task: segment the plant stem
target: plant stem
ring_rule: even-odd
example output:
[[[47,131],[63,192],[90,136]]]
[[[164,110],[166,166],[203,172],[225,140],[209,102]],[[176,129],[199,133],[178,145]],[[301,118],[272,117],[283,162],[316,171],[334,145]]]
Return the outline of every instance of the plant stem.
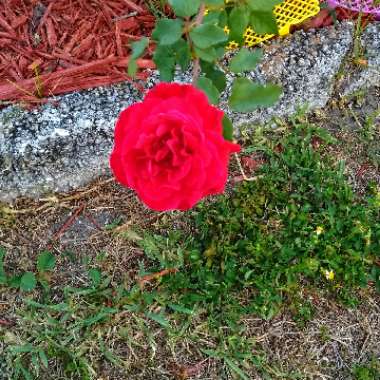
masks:
[[[202,24],[204,17],[206,6],[204,2],[202,2],[200,6],[199,11],[196,17],[195,21],[194,26],[198,26]],[[199,57],[197,57],[194,62],[192,81],[194,86],[196,82],[197,81],[200,74],[200,62]]]

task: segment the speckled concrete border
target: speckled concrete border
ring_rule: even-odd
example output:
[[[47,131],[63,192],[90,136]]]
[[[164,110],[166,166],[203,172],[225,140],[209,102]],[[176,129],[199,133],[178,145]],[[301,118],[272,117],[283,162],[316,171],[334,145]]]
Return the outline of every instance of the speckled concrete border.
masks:
[[[87,183],[101,175],[108,173],[108,156],[112,146],[114,122],[121,110],[141,98],[140,94],[135,91],[129,82],[113,86],[64,95],[56,98],[56,105],[48,104],[37,110],[26,111],[14,106],[0,110],[0,201],[9,202],[20,196],[37,197],[50,192],[62,192],[74,189]],[[352,46],[353,36],[353,24],[345,23],[336,26],[307,33],[298,32],[282,41],[273,41],[266,49],[265,57],[259,68],[248,76],[260,81],[276,81],[283,85],[284,92],[280,102],[272,108],[255,112],[247,115],[231,113],[224,103],[223,107],[237,125],[267,122],[274,116],[281,117],[294,113],[298,107],[306,104],[312,109],[324,107],[329,100],[335,88],[335,78]],[[369,69],[361,72],[355,80],[361,87],[373,84],[375,80],[380,84],[379,72],[371,70],[379,65],[380,25],[371,25],[363,35],[363,40],[369,52]],[[153,74],[146,86],[151,86],[158,81],[157,75]],[[189,75],[177,76],[178,81],[189,82]],[[346,92],[357,88],[353,85],[347,84]]]

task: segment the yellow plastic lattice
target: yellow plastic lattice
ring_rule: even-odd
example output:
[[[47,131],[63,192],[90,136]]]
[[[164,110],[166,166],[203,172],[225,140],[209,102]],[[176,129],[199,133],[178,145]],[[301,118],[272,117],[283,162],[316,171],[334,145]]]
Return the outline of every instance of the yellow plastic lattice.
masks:
[[[312,17],[318,14],[320,10],[319,0],[285,0],[284,2],[275,7],[274,12],[277,22],[280,36],[284,36],[290,33],[291,26],[299,24]],[[249,26],[244,33],[244,44],[250,48],[275,36],[272,34],[266,34],[264,35],[255,33]],[[235,41],[231,41],[227,48],[230,49],[234,49],[238,47],[238,45]]]

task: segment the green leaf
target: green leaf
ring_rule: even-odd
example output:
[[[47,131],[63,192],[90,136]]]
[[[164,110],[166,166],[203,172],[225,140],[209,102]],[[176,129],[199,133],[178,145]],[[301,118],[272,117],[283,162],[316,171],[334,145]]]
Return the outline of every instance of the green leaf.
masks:
[[[132,51],[131,58],[134,59],[140,58],[143,54],[145,50],[149,43],[149,39],[147,37],[143,37],[138,41],[132,43],[131,45]]]
[[[272,11],[256,11],[251,13],[250,22],[252,27],[256,33],[261,34],[278,34],[278,28],[276,19]]]
[[[0,248],[0,285],[5,285],[7,282],[7,277],[4,268],[4,261],[5,255],[6,253],[4,249]]]
[[[130,59],[129,63],[128,64],[128,75],[132,76],[130,77],[135,77],[136,73],[138,68],[136,59]]]
[[[40,362],[39,364],[39,359],[38,355],[34,352],[30,355],[31,357],[31,362],[32,366],[37,373],[39,372]]]
[[[155,29],[153,30],[152,37],[161,45],[172,45],[180,39],[182,35],[183,21],[179,19],[161,19],[157,21]]]
[[[82,324],[84,326],[91,326],[101,321],[107,320],[111,315],[117,313],[117,309],[105,307],[106,308],[101,309],[98,313],[87,318],[82,320],[82,321],[78,323]]]
[[[100,271],[96,269],[91,269],[88,271],[88,275],[91,281],[93,286],[95,286],[95,287],[99,285],[101,281],[101,278],[102,276]]]
[[[212,80],[212,81],[214,85],[219,91],[220,92],[224,91],[226,87],[226,77],[224,72],[220,70],[214,65],[207,62],[201,60],[201,63],[200,61],[202,71],[208,79]]]
[[[275,6],[282,3],[285,0],[247,0],[248,5],[252,11],[272,11]]]
[[[145,37],[144,37],[138,41],[132,43],[131,45],[132,49],[132,53],[128,65],[128,73],[131,77],[135,77],[138,68],[136,60],[143,54],[145,50],[149,43],[149,39]]]
[[[169,3],[173,9],[175,14],[180,17],[190,17],[196,14],[198,11],[200,4],[200,0],[168,0]]]
[[[206,23],[217,24],[220,26],[223,26],[221,22],[220,23],[221,12],[218,10],[214,10],[216,11],[209,11],[204,17],[203,23],[206,24]]]
[[[160,45],[157,46],[153,56],[153,59],[157,66],[160,72],[161,80],[170,82],[173,78],[176,64],[179,64],[182,70],[186,70],[190,63],[191,57],[190,49],[188,43],[182,38],[175,43],[171,45],[166,46]]]
[[[222,121],[223,127],[223,137],[226,139],[224,140],[233,141],[233,125],[230,119],[225,115],[224,116]]]
[[[65,303],[63,303],[52,305],[42,304],[29,299],[25,299],[24,301],[26,305],[39,309],[47,309],[52,310],[58,312],[62,312],[69,311],[70,309],[69,305]]]
[[[380,268],[374,266],[371,271],[370,278],[373,282],[374,280],[376,290],[380,293]]]
[[[180,305],[172,304],[167,305],[175,312],[186,314],[192,315],[195,312],[191,309],[187,308]]]
[[[212,7],[216,7],[218,8],[224,6],[224,0],[206,0],[205,2],[206,6]]]
[[[218,90],[210,79],[205,77],[200,77],[197,82],[196,85],[198,88],[205,92],[211,104],[218,105],[219,101],[220,94]]]
[[[239,379],[248,380],[249,380],[249,377],[236,365],[233,361],[226,357],[225,356],[224,360],[229,367],[241,378]]]
[[[170,324],[169,323],[166,319],[162,314],[152,313],[146,313],[146,316],[156,322],[162,326],[166,328],[170,328]]]
[[[191,54],[189,44],[182,38],[170,47],[174,56],[176,63],[178,63],[183,71],[185,71],[188,67],[190,63],[191,59]]]
[[[201,59],[206,62],[212,63],[218,59],[218,55],[216,49],[212,47],[208,49],[200,49],[195,46],[194,49],[195,52],[197,56]]]
[[[271,84],[264,86],[253,82],[246,78],[237,78],[234,82],[232,88],[231,95],[229,99],[229,104],[232,110],[239,112],[250,112],[260,107],[268,107],[273,105],[279,98],[282,91],[279,86]]]
[[[8,285],[13,288],[19,288],[21,284],[21,281],[22,275],[14,275],[8,279]]]
[[[24,377],[24,380],[33,380],[33,377],[30,372],[26,369],[20,364],[20,369]]]
[[[230,31],[229,39],[239,42],[243,39],[243,35],[249,23],[249,15],[250,13],[246,6],[235,6],[230,13],[228,22]]]
[[[15,354],[22,353],[29,353],[33,351],[34,349],[33,345],[29,343],[28,343],[24,345],[19,345],[11,346],[10,348],[11,352]]]
[[[173,80],[175,67],[175,56],[171,55],[171,51],[168,46],[158,45],[153,55],[153,59],[160,73],[161,80],[164,81],[169,82]]]
[[[197,47],[201,49],[207,49],[211,47],[227,41],[228,38],[223,29],[215,25],[211,24],[203,24],[196,27],[190,32],[190,36],[192,40]]]
[[[54,255],[50,252],[48,251],[43,251],[45,252],[40,253],[37,259],[37,268],[39,272],[43,272],[50,271],[54,269],[56,263],[56,259]]]
[[[219,18],[219,22],[218,23],[220,27],[225,28],[223,27],[228,26],[228,15],[226,11],[225,10],[220,12]]]
[[[229,66],[231,71],[235,73],[241,73],[247,71],[251,71],[255,69],[255,68],[262,58],[263,54],[261,49],[256,49],[251,51],[243,47],[231,60]]]
[[[27,272],[21,277],[20,288],[22,290],[28,292],[33,290],[36,286],[37,281],[36,280],[35,274],[31,272]]]

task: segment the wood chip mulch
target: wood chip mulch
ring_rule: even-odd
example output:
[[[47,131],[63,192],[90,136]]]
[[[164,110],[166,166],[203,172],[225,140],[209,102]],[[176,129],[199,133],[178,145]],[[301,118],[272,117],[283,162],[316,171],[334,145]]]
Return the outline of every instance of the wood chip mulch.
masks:
[[[48,96],[115,83],[130,79],[126,72],[131,42],[138,40],[143,36],[149,36],[154,26],[155,20],[144,0],[0,0],[0,101],[25,101],[29,103],[37,103]],[[137,64],[141,68],[155,68],[151,59],[140,59]],[[141,72],[137,75],[141,79],[146,78],[146,73]]]
[[[23,101],[29,104],[45,102],[49,96],[130,80],[126,70],[129,58],[131,42],[138,40],[143,36],[150,36],[155,23],[155,18],[151,13],[144,0],[0,0],[0,109],[3,101]],[[342,8],[336,8],[334,17],[328,9],[321,10],[320,14],[294,29],[307,29],[323,27],[334,23],[334,18],[341,20],[358,18],[358,13],[349,11]],[[155,68],[151,59],[138,59],[139,69]],[[368,15],[360,18],[364,26],[373,19]],[[142,70],[136,75],[140,79],[146,79],[147,75],[146,71]],[[153,52],[150,46],[148,57]]]

